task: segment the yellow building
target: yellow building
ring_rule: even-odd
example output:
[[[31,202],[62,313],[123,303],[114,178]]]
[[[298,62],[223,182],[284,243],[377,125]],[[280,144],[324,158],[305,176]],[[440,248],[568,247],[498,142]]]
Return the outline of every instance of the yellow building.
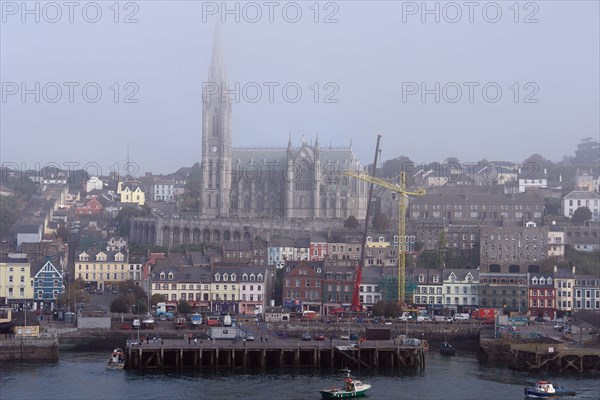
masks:
[[[117,193],[120,194],[120,203],[128,203],[140,205],[140,206],[145,204],[145,193],[137,183],[118,182]]]
[[[32,306],[34,292],[33,285],[33,280],[31,276],[31,265],[27,260],[27,255],[22,253],[9,253],[0,263],[0,297],[6,298],[6,302],[12,305],[16,305],[20,308],[24,306]]]
[[[107,285],[116,285],[129,279],[129,270],[128,257],[126,251],[82,251],[76,256],[75,267],[75,277],[83,280],[100,290],[104,290]]]

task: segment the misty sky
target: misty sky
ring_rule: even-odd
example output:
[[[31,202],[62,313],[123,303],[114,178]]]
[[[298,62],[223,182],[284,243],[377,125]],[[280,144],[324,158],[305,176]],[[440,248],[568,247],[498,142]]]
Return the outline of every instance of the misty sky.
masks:
[[[452,155],[467,163],[484,159],[521,161],[535,152],[556,162],[566,154],[572,155],[581,138],[599,137],[599,1],[547,1],[525,2],[475,2],[471,23],[468,8],[464,3],[428,2],[429,8],[440,7],[438,23],[434,14],[422,14],[422,2],[374,2],[356,1],[320,2],[318,16],[313,2],[274,2],[273,23],[269,22],[269,7],[257,1],[262,17],[256,18],[256,9],[238,2],[239,14],[222,14],[222,2],[164,1],[121,2],[117,16],[113,1],[97,2],[103,14],[97,18],[95,5],[78,1],[70,24],[68,7],[62,6],[60,16],[43,2],[27,4],[39,7],[39,22],[21,9],[21,2],[2,2],[0,45],[2,93],[0,118],[2,162],[24,163],[29,168],[50,162],[100,163],[106,175],[111,165],[124,165],[129,142],[131,161],[139,165],[139,172],[168,173],[201,160],[202,85],[207,79],[216,22],[226,17],[221,27],[223,51],[230,86],[240,82],[239,102],[233,103],[233,142],[235,146],[286,146],[290,132],[296,145],[304,138],[310,143],[318,133],[321,146],[349,144],[365,165],[372,160],[377,133],[382,135],[383,160],[405,154],[416,162],[440,161]],[[285,98],[281,88],[288,83],[303,90],[299,100],[293,104],[294,90]],[[271,103],[266,82],[277,82]],[[262,87],[262,97],[253,103],[255,86]],[[103,91],[98,101],[93,103],[96,86]],[[435,102],[435,84],[439,82],[439,103]],[[421,98],[422,82],[431,93]],[[297,23],[290,22],[296,19],[297,4],[302,12]],[[69,85],[74,89],[72,103],[69,98]],[[22,98],[22,87],[32,91]],[[325,102],[327,94],[338,103]],[[56,86],[63,88],[57,100]],[[81,89],[87,84],[87,99]],[[123,23],[126,18],[138,23]]]

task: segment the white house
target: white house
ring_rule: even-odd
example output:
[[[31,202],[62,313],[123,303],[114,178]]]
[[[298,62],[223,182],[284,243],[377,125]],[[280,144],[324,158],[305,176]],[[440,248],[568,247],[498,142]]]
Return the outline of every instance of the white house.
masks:
[[[175,185],[174,181],[162,180],[153,185],[152,193],[152,197],[153,201],[172,201],[174,197],[174,189]]]
[[[92,176],[86,183],[85,188],[86,193],[88,193],[92,191],[93,190],[102,190],[103,188],[103,182],[100,178],[96,176]]]
[[[443,292],[444,296],[444,304],[446,307],[451,306],[467,306],[476,307],[479,303],[478,293],[479,277],[479,271],[471,269],[457,269],[453,270],[444,270]]]
[[[600,206],[600,197],[597,193],[586,191],[572,191],[563,198],[562,203],[563,216],[571,218],[576,210],[580,207],[587,207],[592,213],[592,221],[596,222],[600,220],[599,214]]]

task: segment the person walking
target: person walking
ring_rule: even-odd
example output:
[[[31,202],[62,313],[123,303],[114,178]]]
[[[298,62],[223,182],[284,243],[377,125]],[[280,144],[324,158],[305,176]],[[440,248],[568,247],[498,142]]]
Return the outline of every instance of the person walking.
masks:
[[[194,338],[194,344],[196,347],[198,340],[197,338]]]
[[[192,333],[189,333],[188,336],[188,344],[191,344]]]

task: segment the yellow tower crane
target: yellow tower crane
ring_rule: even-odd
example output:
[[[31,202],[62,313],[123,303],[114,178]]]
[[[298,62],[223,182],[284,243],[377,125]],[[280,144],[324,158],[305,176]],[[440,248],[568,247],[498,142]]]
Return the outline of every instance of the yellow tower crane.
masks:
[[[417,196],[422,196],[426,194],[425,189],[418,189],[416,192],[406,191],[406,176],[405,172],[401,172],[399,178],[400,184],[393,183],[361,173],[346,171],[345,174],[352,177],[380,186],[398,194],[399,199],[398,226],[398,303],[402,306],[405,302],[405,272],[407,240],[406,239],[406,199],[408,195]],[[363,243],[363,246],[367,245]]]

